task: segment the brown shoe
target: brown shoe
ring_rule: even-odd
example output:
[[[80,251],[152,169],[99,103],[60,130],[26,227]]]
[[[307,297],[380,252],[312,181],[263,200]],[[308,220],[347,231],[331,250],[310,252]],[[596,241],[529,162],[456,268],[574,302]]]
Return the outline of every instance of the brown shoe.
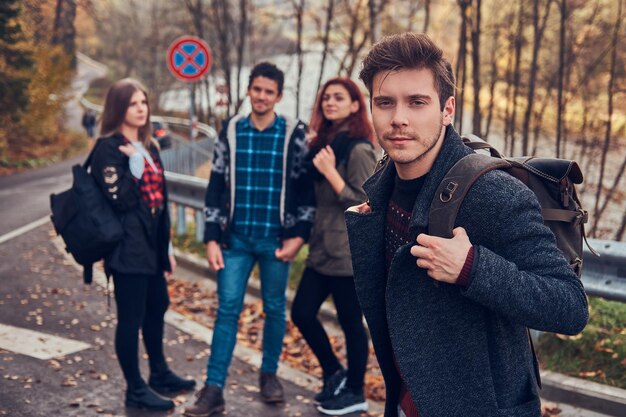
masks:
[[[185,416],[194,417],[208,417],[214,414],[223,412],[225,408],[225,404],[222,389],[215,385],[205,385],[196,395],[197,399],[193,406],[185,408],[184,413]]]
[[[284,395],[283,388],[275,373],[270,373],[264,372],[260,374],[260,389],[262,398],[264,402],[269,403],[276,403],[284,401]]]

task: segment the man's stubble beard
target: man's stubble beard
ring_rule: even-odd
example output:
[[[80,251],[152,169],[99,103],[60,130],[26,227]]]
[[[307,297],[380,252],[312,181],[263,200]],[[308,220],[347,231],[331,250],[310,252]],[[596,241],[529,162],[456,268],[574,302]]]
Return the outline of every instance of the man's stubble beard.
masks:
[[[421,154],[416,157],[409,160],[394,160],[392,156],[389,152],[385,151],[395,163],[402,165],[414,163],[419,162],[425,158],[439,142],[442,132],[445,127],[443,124],[443,115],[441,113],[439,123],[439,129],[435,136],[431,138],[431,140],[427,142],[421,141],[417,135],[408,135],[413,139],[421,143],[425,143],[428,147]],[[393,135],[391,134],[384,134],[383,138]]]

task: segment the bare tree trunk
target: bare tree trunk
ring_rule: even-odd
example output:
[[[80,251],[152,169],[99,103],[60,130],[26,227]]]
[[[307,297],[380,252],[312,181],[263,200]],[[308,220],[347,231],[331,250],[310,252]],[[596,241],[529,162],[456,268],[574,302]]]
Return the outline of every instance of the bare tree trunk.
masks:
[[[429,25],[430,18],[431,0],[425,0],[424,4],[425,12],[425,16],[423,29],[423,33],[427,33],[427,32]]]
[[[296,16],[297,35],[296,48],[296,54],[298,58],[298,78],[296,82],[296,118],[300,118],[300,86],[302,82],[302,69],[304,66],[304,57],[302,53],[302,36],[304,13],[304,9],[306,4],[306,0],[293,1],[293,6],[295,10]]]
[[[478,136],[481,136],[481,119],[480,96],[481,85],[480,78],[480,45],[481,23],[481,0],[476,0],[476,14],[475,22],[473,22],[471,34],[472,46],[472,66],[474,98],[473,101],[473,122],[472,133]]]
[[[622,241],[626,227],[626,209],[625,211],[622,220],[621,226],[620,227],[616,233],[615,238],[616,241]]]
[[[514,62],[515,46],[514,37],[511,36],[511,28],[512,30],[515,16],[514,11],[509,13],[506,26],[509,30],[507,33],[508,44],[507,55],[507,61],[505,73],[506,85],[505,96],[506,100],[504,124],[504,144],[505,154],[508,150],[510,137],[510,130],[511,124],[510,119],[512,111],[512,101],[511,97],[512,87],[512,79]]]
[[[196,0],[195,4],[193,0],[185,0],[185,5],[189,13],[196,36],[204,40],[203,7],[203,0]],[[207,100],[207,110],[210,115],[211,109],[208,92],[208,89],[201,87],[206,85],[205,82],[207,77],[206,77],[200,81],[201,84],[196,86],[196,95],[198,104],[196,114],[199,121],[206,121],[204,110],[202,103],[202,95],[203,91]]]
[[[583,87],[582,91],[583,111],[583,117],[581,129],[581,140],[580,151],[579,156],[577,160],[580,166],[583,167],[583,163],[587,153],[588,144],[587,135],[589,120],[589,101],[587,88]]]
[[[538,69],[538,57],[544,32],[550,12],[550,6],[553,0],[547,0],[546,7],[541,25],[539,23],[540,18],[539,13],[539,0],[533,0],[533,25],[534,35],[532,57],[530,69],[530,76],[527,97],[527,104],[523,123],[522,146],[522,154],[527,156],[529,147],[529,137],[530,121],[533,110],[535,92],[535,88]]]
[[[322,41],[323,43],[323,47],[322,58],[320,66],[320,72],[317,85],[316,91],[319,91],[322,83],[325,66],[328,53],[329,49],[329,45],[330,33],[332,25],[333,14],[335,2],[334,0],[328,0],[326,11],[326,19],[324,32]]]
[[[239,5],[240,11],[239,32],[237,38],[237,77],[236,75],[237,86],[236,99],[235,112],[237,114],[243,102],[245,95],[241,97],[241,73],[243,65],[245,48],[246,46],[246,41],[248,37],[248,0],[240,0]]]
[[[350,2],[346,0],[344,0],[344,4],[350,15],[350,25],[348,31],[348,46],[346,52],[341,60],[338,74],[343,74],[348,77],[352,77],[352,72],[358,60],[360,51],[364,48],[371,34],[367,29],[363,28],[359,18],[363,12],[362,8],[365,4],[361,1],[357,1],[353,9]],[[361,40],[357,43],[357,36],[361,33],[359,29],[363,30]],[[386,1],[382,2],[380,7],[384,7]]]
[[[500,33],[499,29],[495,28],[492,43],[490,60],[491,64],[490,75],[489,98],[489,102],[487,119],[486,126],[484,134],[484,139],[487,140],[490,131],[493,115],[494,106],[495,102],[495,88],[497,81],[497,58],[498,40]]]
[[[382,12],[389,0],[368,0],[368,7],[370,19],[370,38],[373,44],[377,42],[380,38],[381,34],[381,26],[380,21]]]
[[[211,103],[211,90],[210,92],[211,84],[211,79],[209,75],[202,80],[203,88],[207,105],[207,110],[206,119],[203,121],[212,124],[213,122],[213,113]]]
[[[523,32],[524,20],[523,6],[524,0],[520,0],[519,3],[518,18],[517,31],[515,39],[515,61],[513,79],[513,94],[512,107],[510,131],[511,138],[509,151],[508,154],[513,156],[515,152],[515,146],[517,130],[516,122],[517,120],[517,105],[519,94],[521,73],[520,75],[521,61],[521,52],[524,41],[524,36]]]
[[[354,70],[359,61],[360,54],[366,45],[369,38],[368,33],[365,33],[359,44],[356,45],[350,56],[349,64],[346,67],[346,74],[351,78]]]
[[[618,6],[618,10],[616,20],[614,27],[611,45],[611,56],[609,78],[609,82],[607,87],[608,103],[608,119],[606,124],[605,137],[602,153],[599,177],[595,200],[594,217],[594,224],[590,234],[595,237],[598,225],[602,214],[599,210],[599,204],[602,192],[606,163],[611,138],[613,107],[614,83],[615,83],[617,56],[617,45],[622,17],[622,6],[623,0],[617,0]]]
[[[465,93],[466,67],[467,43],[467,20],[468,22],[467,14],[468,8],[471,4],[471,0],[456,0],[460,8],[461,16],[461,22],[459,46],[457,57],[456,72],[456,76],[457,84],[459,79],[461,79],[461,86],[457,101],[457,107],[458,119],[456,120],[458,132],[462,132],[463,124],[464,97]]]
[[[231,47],[230,42],[229,29],[233,23],[228,0],[213,0],[213,9],[215,12],[215,18],[212,22],[216,32],[217,36],[221,70],[223,74],[226,83],[228,102],[226,109],[226,116],[229,117],[231,113],[231,107],[233,102],[231,69],[230,54]]]
[[[595,220],[601,218],[608,205],[611,201],[613,196],[617,193],[619,184],[626,168],[626,157],[620,167],[612,185],[602,205],[599,210],[594,216]]]
[[[544,116],[548,105],[551,101],[554,85],[554,81],[550,81],[544,100],[540,109],[535,112],[534,116],[535,124],[533,132],[533,145],[532,150],[530,154],[533,156],[537,154],[537,148],[538,148],[541,131]]]
[[[565,65],[565,45],[567,12],[567,0],[560,0],[560,26],[559,49],[558,91],[557,102],[557,125],[556,156],[558,159],[561,154],[562,124],[563,116],[563,89]]]
[[[408,18],[407,31],[409,32],[413,32],[414,17],[415,17],[419,8],[419,0],[409,0],[408,8],[407,13]]]
[[[55,13],[55,17],[53,30],[52,43],[56,45],[61,45],[66,54],[71,57],[71,68],[76,69],[76,40],[75,42],[76,32],[74,21],[76,16],[76,0],[57,0]]]
[[[204,39],[203,11],[203,0],[196,0],[196,3],[192,0],[185,0],[185,6],[186,6],[192,21],[193,26],[197,36],[202,39]]]

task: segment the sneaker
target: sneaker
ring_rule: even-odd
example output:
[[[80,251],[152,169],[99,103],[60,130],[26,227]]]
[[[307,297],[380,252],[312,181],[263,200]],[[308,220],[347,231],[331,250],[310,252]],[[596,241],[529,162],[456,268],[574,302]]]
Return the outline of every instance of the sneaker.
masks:
[[[363,412],[368,410],[368,404],[366,401],[362,392],[355,393],[344,387],[339,393],[328,400],[320,404],[317,408],[318,411],[324,414],[336,416],[356,412]]]
[[[267,403],[276,403],[284,401],[284,395],[283,388],[275,373],[262,372],[260,375],[259,383],[260,381],[260,390],[263,401]]]
[[[205,385],[196,395],[197,399],[193,406],[185,408],[183,415],[190,417],[208,417],[214,414],[223,412],[225,408],[225,404],[222,389],[215,385]]]
[[[342,390],[346,383],[347,377],[347,371],[342,367],[337,371],[325,380],[323,388],[319,393],[314,396],[314,400],[315,404],[320,404],[328,400],[339,393]]]

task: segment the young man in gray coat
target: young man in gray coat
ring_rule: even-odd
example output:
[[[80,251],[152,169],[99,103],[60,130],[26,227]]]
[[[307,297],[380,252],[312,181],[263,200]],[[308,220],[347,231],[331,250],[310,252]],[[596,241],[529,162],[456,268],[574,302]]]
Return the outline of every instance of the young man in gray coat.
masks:
[[[460,209],[451,240],[427,235],[429,206],[442,179],[455,162],[473,151],[466,147],[452,125],[455,110],[454,79],[450,65],[439,48],[425,35],[406,33],[385,38],[375,45],[364,61],[360,76],[370,92],[373,123],[380,143],[391,161],[363,184],[369,201],[346,212],[357,293],[366,317],[387,390],[385,416],[455,417],[462,416],[489,417],[539,417],[538,373],[527,332],[529,328],[572,335],[581,332],[588,320],[588,308],[583,286],[557,247],[553,233],[543,224],[540,206],[533,192],[507,173],[496,170],[481,176],[468,193]]]

